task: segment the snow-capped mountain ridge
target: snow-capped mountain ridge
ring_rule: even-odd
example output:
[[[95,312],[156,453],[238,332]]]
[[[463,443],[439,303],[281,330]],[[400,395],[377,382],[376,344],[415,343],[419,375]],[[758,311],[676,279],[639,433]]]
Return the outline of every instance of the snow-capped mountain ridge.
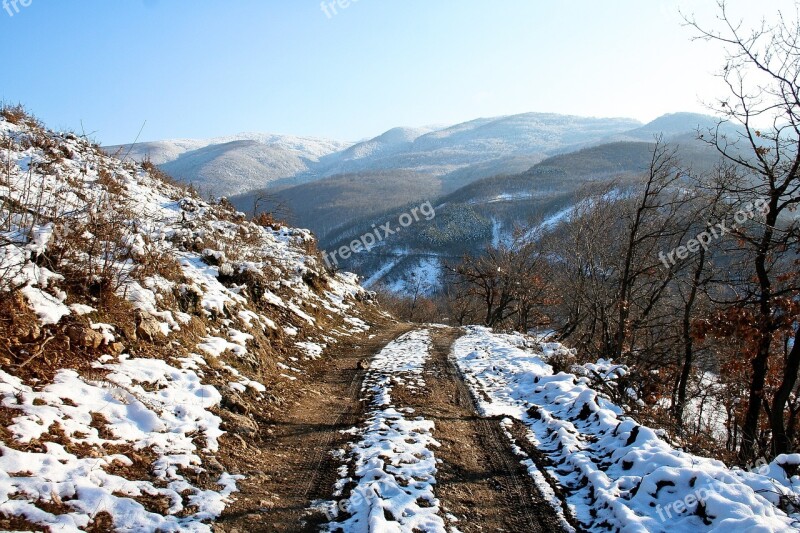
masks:
[[[384,170],[404,170],[420,172],[459,185],[500,173],[525,170],[553,151],[574,143],[591,142],[641,126],[637,120],[590,118],[543,113],[524,114],[477,119],[421,134],[419,129],[396,128],[368,141],[356,144],[339,157],[332,157],[317,170],[320,178],[340,174]]]
[[[133,145],[118,145],[105,147],[107,151],[112,152],[119,150],[124,154],[130,150],[129,156],[136,160],[141,160],[147,158],[153,163],[159,165],[173,161],[184,153],[208,147],[214,145],[222,145],[238,141],[252,141],[269,146],[276,147],[319,158],[352,146],[353,142],[339,141],[322,138],[258,132],[242,132],[235,134],[203,139],[174,139],[140,142]]]
[[[181,139],[140,143],[133,146],[108,146],[107,151],[127,153],[136,161],[148,158],[172,176],[215,194],[229,196],[271,186],[285,186],[309,182],[331,176],[369,171],[413,171],[459,183],[510,171],[517,172],[525,170],[553,151],[577,143],[587,143],[640,127],[639,121],[621,118],[589,118],[543,113],[524,114],[477,119],[451,126],[401,127],[391,129],[373,138],[354,143],[307,137],[261,133],[244,133],[203,140]],[[234,168],[239,180],[233,180],[229,168]],[[243,144],[245,140],[258,144]]]
[[[107,153],[128,157],[136,161],[149,160],[180,181],[193,184],[202,192],[220,196],[232,195],[260,188],[275,180],[285,179],[308,171],[326,157],[338,153],[352,145],[352,143],[307,137],[262,133],[241,133],[233,135],[199,140],[183,139],[138,143],[131,146],[112,146],[105,148]]]
[[[523,172],[546,157],[612,141],[651,141],[656,134],[663,134],[665,139],[690,134],[717,122],[713,117],[691,113],[674,113],[662,116],[647,124],[628,118],[603,118],[530,112],[522,114],[479,118],[450,126],[395,127],[373,138],[352,142],[313,137],[250,132],[205,139],[176,139],[107,147],[108,152],[126,154],[138,161],[148,159],[174,177],[215,195],[231,196],[271,187],[283,188],[338,175],[385,171],[416,172],[442,181],[447,192],[477,180],[497,175]]]

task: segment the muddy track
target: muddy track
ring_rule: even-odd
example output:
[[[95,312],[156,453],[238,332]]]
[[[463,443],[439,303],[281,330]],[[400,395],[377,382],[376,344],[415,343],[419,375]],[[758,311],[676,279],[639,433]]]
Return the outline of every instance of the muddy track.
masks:
[[[436,493],[446,514],[457,516],[459,522],[451,523],[464,533],[492,531],[520,532],[561,531],[560,523],[552,507],[541,495],[526,470],[515,455],[498,419],[487,419],[479,416],[469,390],[449,356],[452,344],[461,332],[453,329],[433,329],[433,351],[425,369],[426,393],[421,395],[409,394],[397,399],[398,403],[414,407],[419,415],[434,421],[436,428],[434,436],[443,445],[434,452],[442,462],[437,477]]]
[[[296,402],[271,422],[267,430],[270,434],[257,454],[253,453],[250,476],[239,484],[241,491],[235,495],[236,501],[214,525],[214,530],[235,533],[316,531],[325,517],[308,513],[309,503],[318,499],[330,499],[340,463],[330,452],[345,448],[350,437],[340,432],[359,424],[364,415],[364,406],[361,400],[361,387],[365,373],[360,363],[370,359],[392,340],[409,330],[411,326],[399,324],[387,326],[370,339],[334,345],[307,378],[297,384],[301,389]]]

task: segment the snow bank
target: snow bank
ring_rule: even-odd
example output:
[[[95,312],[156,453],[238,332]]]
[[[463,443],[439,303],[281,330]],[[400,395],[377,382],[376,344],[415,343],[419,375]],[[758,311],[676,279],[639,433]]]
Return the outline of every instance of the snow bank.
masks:
[[[588,379],[562,373],[555,375],[545,360],[545,351],[554,354],[566,348],[550,343],[529,352],[530,339],[517,335],[500,335],[483,328],[470,328],[467,334],[456,342],[453,351],[458,365],[472,389],[483,415],[506,416],[522,421],[529,429],[528,438],[551,461],[545,472],[567,493],[567,502],[575,517],[586,530],[640,532],[754,531],[773,532],[797,529],[798,522],[777,507],[782,496],[797,498],[800,494],[800,477],[789,478],[779,462],[790,464],[797,458],[781,456],[772,464],[751,472],[728,468],[720,461],[694,456],[674,448],[659,438],[655,431],[638,424],[620,409],[590,388]]]

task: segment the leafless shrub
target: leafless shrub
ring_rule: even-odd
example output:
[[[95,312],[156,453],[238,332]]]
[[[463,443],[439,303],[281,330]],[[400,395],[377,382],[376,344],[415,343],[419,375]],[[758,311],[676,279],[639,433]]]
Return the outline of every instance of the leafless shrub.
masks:
[[[6,121],[19,126],[24,120],[32,118],[21,104],[14,105],[4,105],[0,107],[0,114]]]

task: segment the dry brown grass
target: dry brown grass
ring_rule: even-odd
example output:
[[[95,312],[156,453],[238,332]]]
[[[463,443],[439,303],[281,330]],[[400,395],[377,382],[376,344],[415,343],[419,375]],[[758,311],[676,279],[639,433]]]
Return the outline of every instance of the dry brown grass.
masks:
[[[111,194],[117,196],[121,195],[124,189],[120,181],[115,177],[113,172],[103,165],[98,168],[98,178],[97,183],[102,186]]]
[[[52,327],[40,327],[38,318],[28,306],[23,296],[19,292],[2,294],[0,298],[0,364],[4,370],[25,380],[38,379],[48,383],[64,362],[70,361],[78,366],[84,366],[77,353],[70,351],[69,342],[62,330]]]
[[[184,192],[188,193],[191,197],[196,195],[190,187],[185,183],[180,181],[166,173],[151,161],[148,156],[140,163],[142,168],[153,178],[166,184],[177,188]]]
[[[262,212],[252,219],[254,223],[260,226],[270,228],[274,230],[278,230],[284,223],[275,218],[272,213]]]
[[[9,516],[0,512],[0,528],[4,531],[25,531],[51,533],[52,529],[48,527],[32,523],[24,518],[16,516]]]
[[[7,121],[13,124],[18,125],[22,124],[24,120],[32,120],[33,118],[25,109],[22,104],[17,104],[15,105],[3,105],[0,109],[0,115]]]

